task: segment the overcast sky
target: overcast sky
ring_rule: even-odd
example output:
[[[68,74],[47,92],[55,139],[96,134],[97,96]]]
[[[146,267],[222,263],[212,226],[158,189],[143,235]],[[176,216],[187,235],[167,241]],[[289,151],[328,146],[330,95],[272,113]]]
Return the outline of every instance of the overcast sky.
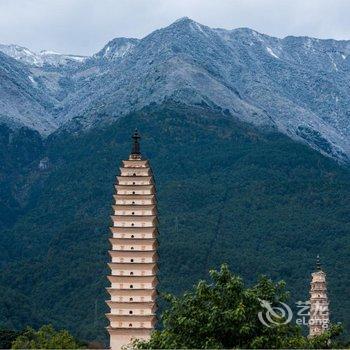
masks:
[[[205,25],[230,29],[241,27],[248,27],[267,34],[282,37],[289,35],[304,35],[322,38],[350,39],[350,0],[0,0],[0,43],[6,44],[13,43],[25,46],[35,51],[39,51],[43,49],[67,53],[90,55],[98,51],[112,38],[124,36],[141,38],[158,28],[167,26],[179,17],[187,16]]]

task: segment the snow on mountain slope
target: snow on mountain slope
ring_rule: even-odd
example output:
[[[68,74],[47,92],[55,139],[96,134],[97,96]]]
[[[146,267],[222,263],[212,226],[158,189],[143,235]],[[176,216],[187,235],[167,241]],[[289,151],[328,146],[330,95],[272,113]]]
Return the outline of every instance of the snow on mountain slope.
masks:
[[[100,59],[113,60],[124,57],[125,55],[130,54],[139,41],[139,39],[129,38],[116,38],[112,40],[104,47],[104,48],[94,55],[93,56],[94,59]]]
[[[258,126],[273,128],[297,140],[305,142],[322,153],[346,161],[350,158],[350,41],[322,40],[305,37],[288,37],[281,39],[268,36],[247,28],[241,28],[232,30],[212,29],[184,17],[169,26],[155,31],[142,39],[117,38],[111,41],[99,52],[78,64],[66,66],[52,65],[50,69],[31,66],[30,71],[37,86],[31,81],[33,89],[43,87],[54,105],[50,117],[60,128],[74,129],[78,123],[80,128],[88,128],[112,121],[123,115],[152,103],[161,103],[170,98],[190,105],[205,104],[211,108],[219,108],[235,117]]]
[[[71,63],[76,62],[80,63],[85,61],[86,57],[77,55],[67,55],[61,54],[51,51],[43,51],[36,53],[24,47],[16,45],[4,45],[0,44],[0,51],[13,58],[31,66],[42,67],[45,65],[54,66],[62,66]]]
[[[67,102],[62,108],[60,119],[64,124],[76,116],[83,116],[78,120],[85,127],[90,127],[115,118],[132,110],[138,109],[152,102],[160,103],[168,98],[191,104],[205,103],[210,106],[218,106],[229,111],[233,116],[253,124],[275,128],[295,139],[303,140],[321,152],[344,160],[350,155],[349,94],[350,77],[349,42],[288,37],[284,39],[273,38],[245,28],[233,30],[213,29],[184,18],[163,29],[154,32],[138,42],[136,46],[119,60],[108,64],[101,68],[98,79],[89,79],[80,84],[76,94],[69,96]]]
[[[38,87],[38,83],[27,68],[16,61],[0,52],[0,122],[11,125],[26,126],[30,128],[38,130],[42,134],[46,135],[57,129],[57,123],[51,118],[53,105],[49,96]]]

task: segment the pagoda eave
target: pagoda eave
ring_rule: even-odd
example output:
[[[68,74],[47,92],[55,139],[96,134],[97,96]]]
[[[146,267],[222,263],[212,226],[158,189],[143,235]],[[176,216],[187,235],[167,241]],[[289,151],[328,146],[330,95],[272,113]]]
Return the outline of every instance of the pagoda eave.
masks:
[[[135,167],[131,165],[138,165],[135,168],[145,167],[149,166],[149,164],[148,160],[144,159],[143,161],[141,158],[137,158],[139,159],[123,160],[122,163],[125,168],[129,168],[131,167],[133,168]],[[141,157],[140,154],[139,157]]]
[[[146,238],[125,237],[119,238],[110,237],[109,240],[111,244],[139,244],[145,244],[149,243],[150,244],[159,243],[157,238],[156,237]]]
[[[131,282],[138,283],[148,283],[152,284],[153,288],[157,286],[159,282],[157,276],[154,274],[150,275],[131,275],[133,276],[127,275],[122,275],[124,276],[116,275],[108,275],[107,277],[109,281],[113,284],[114,283],[133,283]]]
[[[126,309],[132,307],[137,307],[135,308],[140,309],[145,308],[143,309],[149,308],[154,309],[155,305],[156,304],[152,301],[147,302],[141,301],[134,301],[120,302],[108,300],[106,300],[106,304],[111,307],[120,308],[124,308]]]
[[[157,227],[155,226],[142,227],[126,226],[128,227],[122,226],[110,226],[110,231],[112,231],[112,233],[121,233],[126,232],[130,233],[137,232],[144,233],[149,232],[154,233],[158,233]]]
[[[157,197],[153,194],[136,194],[138,193],[132,194],[120,194],[118,193],[113,196],[117,199],[133,199],[131,198],[140,199],[154,199]]]
[[[128,267],[132,269],[132,268],[137,269],[142,269],[142,267],[148,268],[153,267],[151,268],[156,268],[157,266],[156,262],[139,262],[141,263],[135,262],[111,262],[107,265],[112,269],[116,269],[119,267],[124,268],[124,269]]]
[[[123,315],[118,314],[118,315],[110,313],[107,313],[106,315],[108,319],[113,320],[117,320],[124,319],[128,321],[141,321],[139,320],[147,321],[151,321],[157,318],[155,313],[153,313],[145,315],[138,315],[134,314],[130,315],[129,314]]]
[[[138,189],[139,190],[151,190],[154,188],[153,184],[135,184],[137,183],[131,184],[120,184],[118,183],[114,185],[117,190],[123,190],[121,189],[129,190],[129,189],[134,187]]]
[[[152,223],[156,222],[157,220],[157,219],[156,215],[111,215],[112,220],[113,222],[117,222],[120,220],[124,222],[133,222],[131,221],[140,222],[147,222],[152,221]]]
[[[152,204],[132,204],[134,205],[126,204],[120,204],[116,205],[112,205],[112,208],[115,210],[132,210],[136,209],[149,210],[154,210],[156,209],[156,205]]]
[[[106,327],[107,331],[111,334],[116,334],[125,333],[126,330],[132,334],[139,334],[139,332],[143,330],[147,331],[148,332],[144,334],[148,334],[149,332],[150,331],[154,329],[154,327],[139,327],[135,328],[127,327],[113,327],[110,326]]]
[[[128,292],[137,291],[143,291],[147,292],[151,291],[153,295],[153,291],[154,292],[156,296],[158,294],[156,290],[153,288],[118,288],[109,287],[105,288],[107,291],[108,292],[124,291]]]
[[[157,250],[139,250],[141,251],[137,251],[137,257],[150,257],[153,259],[152,262],[155,262],[157,259],[159,255],[157,252]],[[113,258],[130,258],[130,251],[128,251],[122,250],[124,251],[109,250],[109,255]],[[134,251],[136,250],[131,250]],[[151,255],[149,254],[152,253]]]

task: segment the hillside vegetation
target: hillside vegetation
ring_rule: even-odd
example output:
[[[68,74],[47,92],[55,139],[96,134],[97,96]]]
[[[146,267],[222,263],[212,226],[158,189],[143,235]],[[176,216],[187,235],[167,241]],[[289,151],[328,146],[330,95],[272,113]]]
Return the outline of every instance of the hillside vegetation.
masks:
[[[271,130],[259,131],[227,115],[219,109],[215,111],[202,107],[189,107],[172,102],[158,106],[154,105],[123,118],[111,125],[76,134],[56,133],[42,141],[35,132],[11,131],[4,127],[0,129],[2,150],[7,145],[1,156],[1,189],[7,197],[1,197],[0,263],[2,271],[0,279],[0,324],[8,328],[21,329],[29,324],[36,327],[49,323],[60,329],[67,329],[82,340],[105,339],[106,285],[109,218],[115,179],[120,161],[129,156],[131,131],[137,126],[142,134],[141,147],[143,155],[150,160],[155,176],[158,193],[160,224],[160,290],[177,294],[191,287],[198,279],[206,277],[209,269],[228,263],[232,271],[252,283],[261,274],[266,274],[275,280],[284,279],[294,301],[307,299],[311,272],[314,268],[316,253],[320,254],[328,278],[333,322],[342,321],[349,328],[350,301],[348,295],[350,268],[348,259],[350,238],[350,181],[349,170],[305,146]],[[15,145],[22,145],[35,157],[13,163],[14,159],[24,153]],[[48,156],[46,169],[39,168],[39,161]],[[22,136],[13,144],[19,132]]]

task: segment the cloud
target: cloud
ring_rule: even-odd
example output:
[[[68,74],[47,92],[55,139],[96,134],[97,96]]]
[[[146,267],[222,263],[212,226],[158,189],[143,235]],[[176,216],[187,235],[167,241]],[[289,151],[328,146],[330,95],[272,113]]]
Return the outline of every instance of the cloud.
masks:
[[[350,11],[350,1],[346,0],[193,0],[0,0],[0,43],[14,43],[25,46],[36,51],[48,49],[66,53],[85,54],[89,55],[97,51],[113,38],[122,36],[135,37],[141,38],[154,30],[168,25],[180,17],[187,16],[203,24],[213,27],[221,27],[229,29],[240,27],[248,27],[267,34],[282,37],[289,35],[303,35],[323,38],[350,39],[350,27],[348,23],[348,15]]]

